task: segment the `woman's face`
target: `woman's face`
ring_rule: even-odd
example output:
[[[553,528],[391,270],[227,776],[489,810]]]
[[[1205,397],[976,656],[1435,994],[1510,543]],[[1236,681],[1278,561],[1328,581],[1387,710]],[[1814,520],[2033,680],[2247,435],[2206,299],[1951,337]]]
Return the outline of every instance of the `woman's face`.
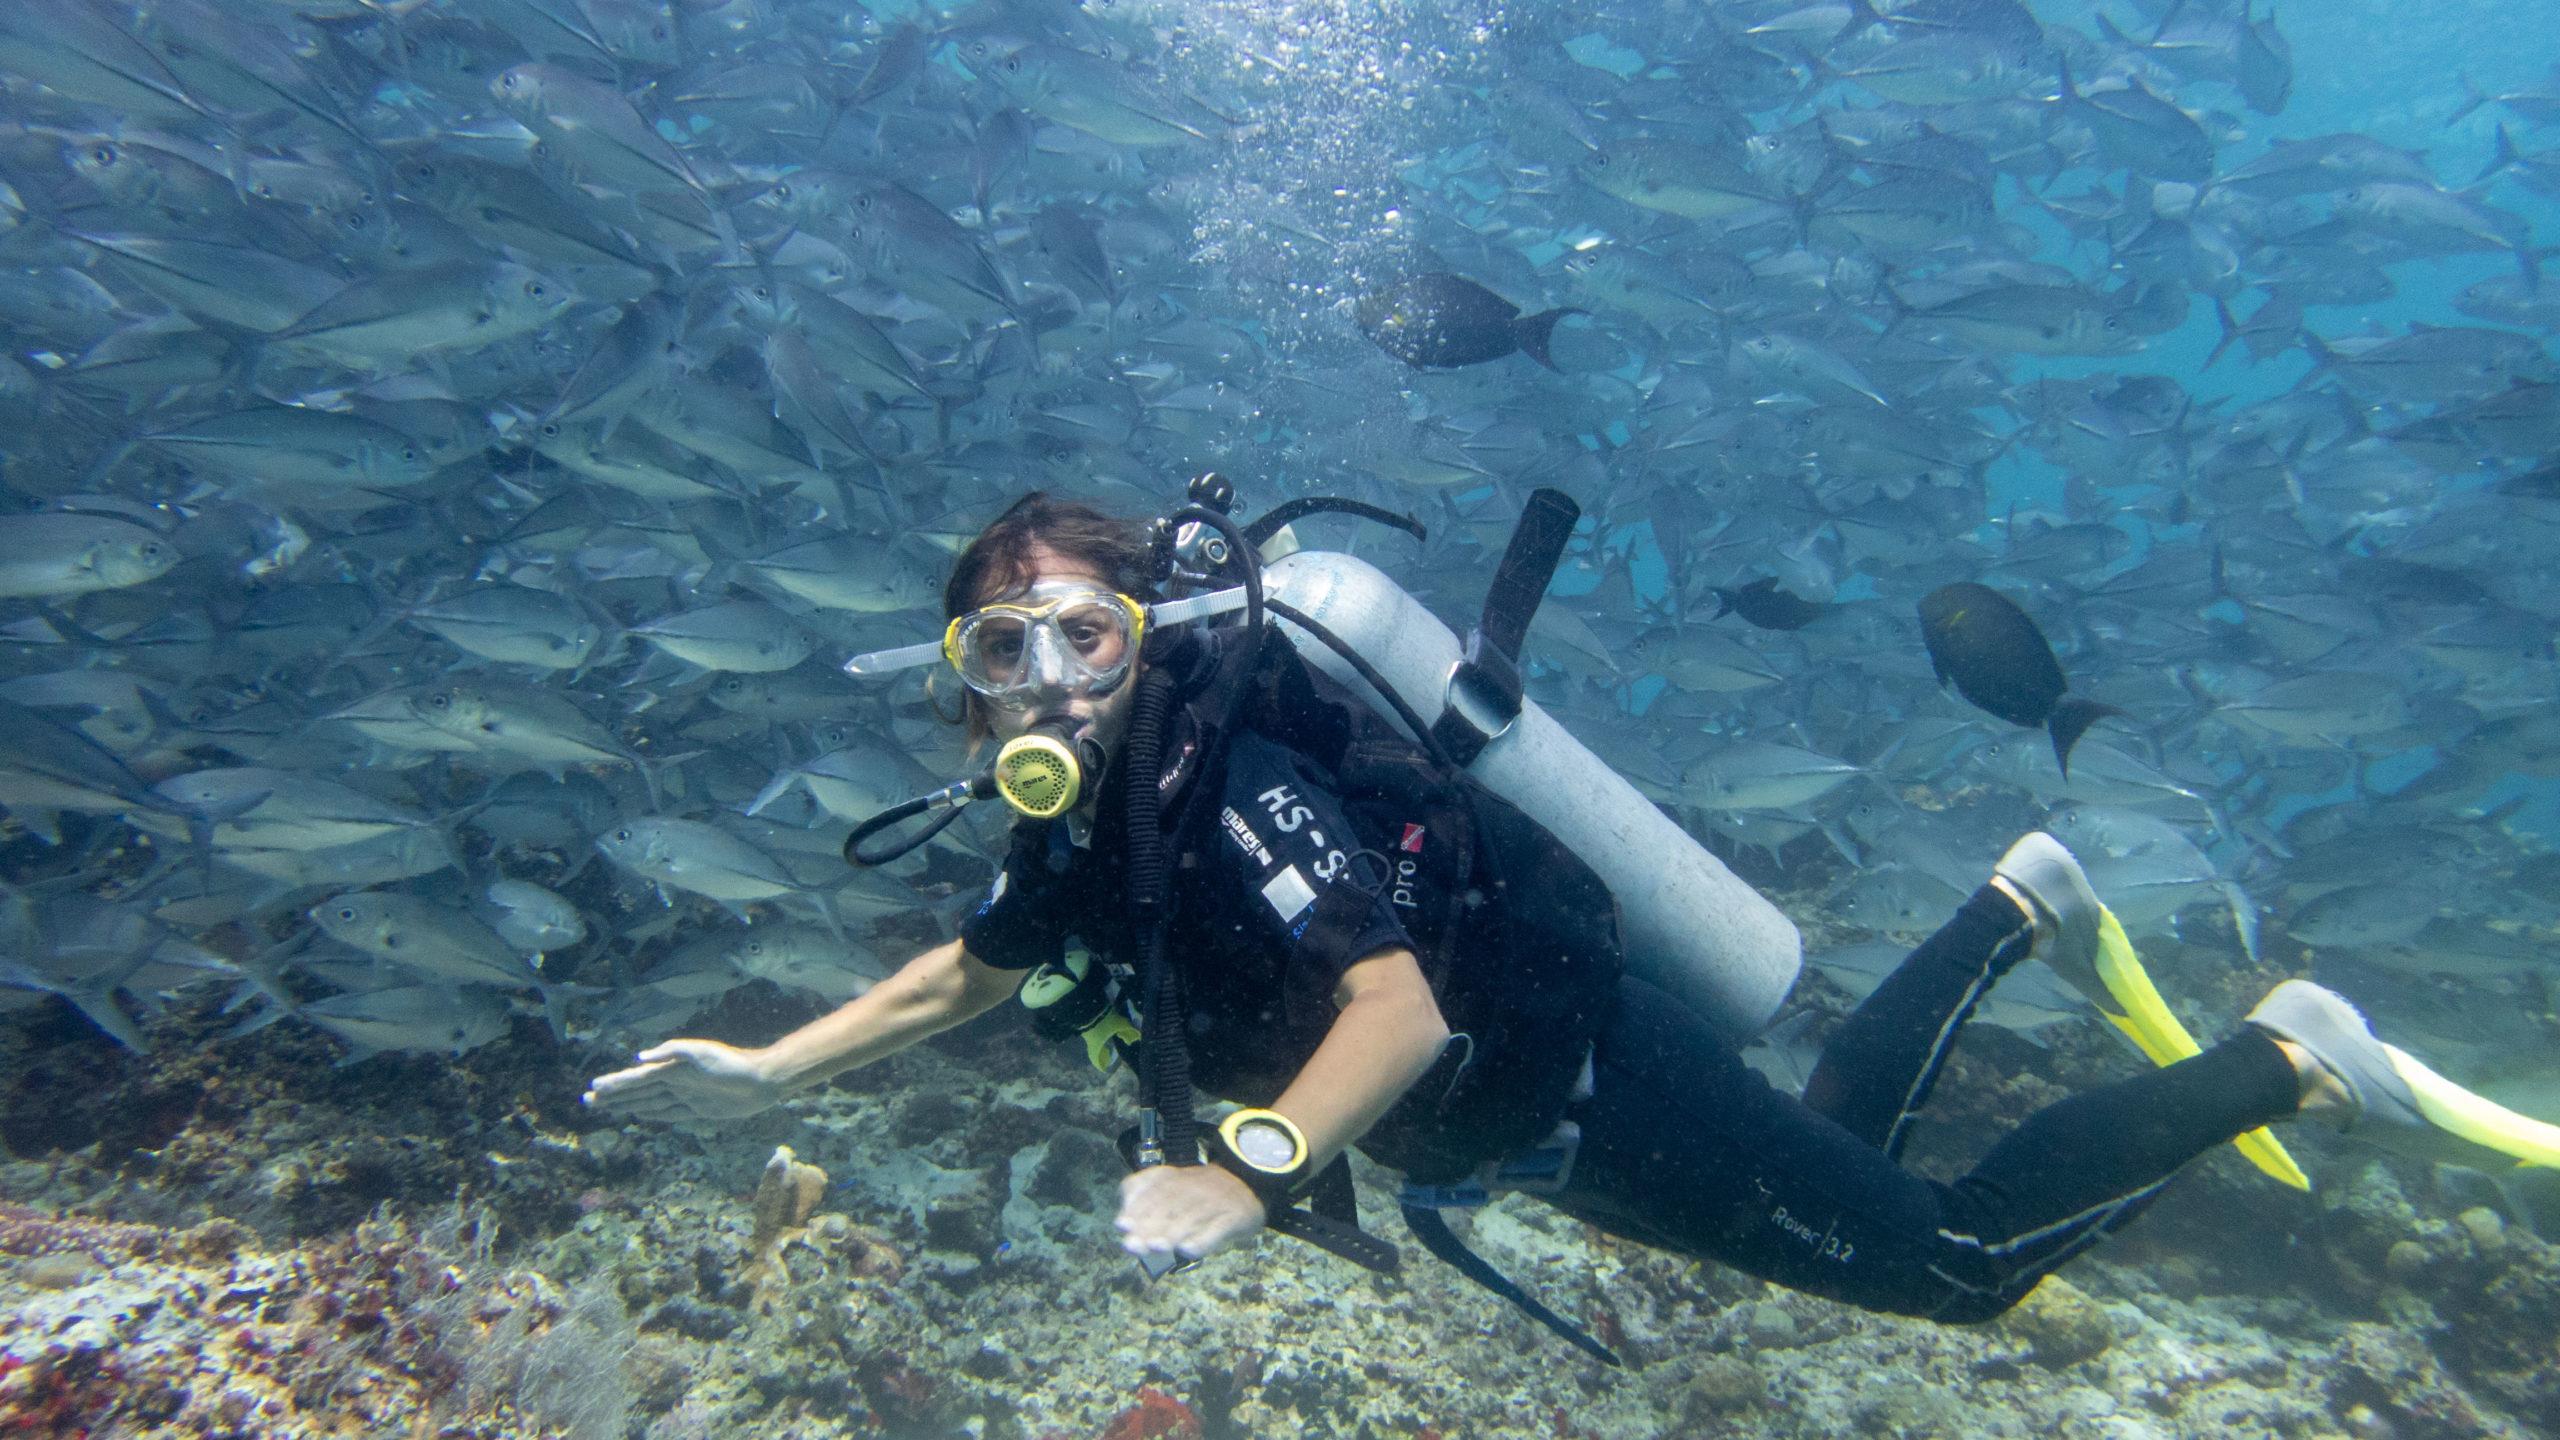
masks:
[[[1005,708],[978,698],[998,744],[1022,735],[1042,723],[1063,718],[1074,723],[1073,739],[1091,739],[1114,759],[1125,736],[1141,663],[1133,659],[1129,674],[1106,694],[1042,697],[1026,708]],[[1032,586],[1060,582],[1088,585],[1096,589],[1111,590],[1109,581],[1084,564],[1043,548],[1031,552],[1031,572],[1023,586],[988,598],[987,602],[1022,598]]]

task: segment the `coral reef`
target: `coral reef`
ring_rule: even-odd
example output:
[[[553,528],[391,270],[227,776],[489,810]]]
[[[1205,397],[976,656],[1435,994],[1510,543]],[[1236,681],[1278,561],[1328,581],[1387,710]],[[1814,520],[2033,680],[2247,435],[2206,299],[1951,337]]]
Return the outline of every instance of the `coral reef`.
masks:
[[[564,1295],[537,1273],[501,1268],[491,1260],[484,1229],[459,1210],[425,1227],[381,1215],[332,1240],[279,1251],[254,1245],[237,1226],[217,1220],[182,1232],[11,1209],[0,1229],[0,1247],[31,1291],[11,1300],[11,1322],[0,1341],[0,1431],[48,1435],[326,1436],[431,1433],[465,1425],[475,1435],[617,1440],[628,1427],[632,1330],[609,1286]],[[66,1256],[99,1261],[90,1269],[39,1268]]]
[[[2003,1318],[2004,1325],[2027,1341],[2031,1357],[2039,1364],[2054,1369],[2065,1368],[2102,1353],[2115,1339],[2115,1326],[2104,1309],[2077,1287],[2058,1274],[2047,1277]]]
[[[601,1125],[573,1103],[580,1080],[612,1058],[527,1029],[455,1063],[385,1059],[338,1071],[328,1050],[266,1033],[198,1055],[174,1038],[145,1063],[119,1062],[73,1117],[11,1129],[0,1181],[0,1435],[399,1436],[997,1440],[1575,1437],[2052,1436],[2500,1437],[2560,1433],[2560,1252],[2495,1203],[2441,1201],[2425,1169],[2310,1141],[2323,1189],[2300,1198],[2219,1157],[2198,1166],[2146,1220],[1994,1323],[1963,1329],[1861,1314],[1607,1237],[1519,1196],[1457,1221],[1495,1265],[1608,1337],[1631,1365],[1604,1372],[1414,1249],[1400,1275],[1379,1277],[1277,1238],[1156,1284],[1141,1280],[1110,1231],[1125,1097],[1002,1017],[989,1017],[765,1115],[707,1130]],[[2104,1036],[2064,1037],[2048,1052],[1986,1034],[1951,1065],[1913,1154],[1942,1168],[2048,1096],[2122,1070]],[[70,1063],[38,1011],[0,1018],[18,1079]],[[1362,1168],[1364,1212],[1391,1217],[1392,1197]],[[211,1023],[179,1011],[151,1022],[174,1037]],[[125,1100],[151,1111],[148,1124],[115,1118]]]

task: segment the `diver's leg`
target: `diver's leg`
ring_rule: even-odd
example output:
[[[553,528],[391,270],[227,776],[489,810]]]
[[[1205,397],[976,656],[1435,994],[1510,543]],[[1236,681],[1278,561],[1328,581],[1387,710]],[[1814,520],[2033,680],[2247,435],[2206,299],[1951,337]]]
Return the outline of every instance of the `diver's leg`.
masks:
[[[1962,1180],[1944,1184],[1902,1171],[1863,1138],[1767,1084],[1701,1019],[1655,986],[1625,980],[1616,1014],[1595,1050],[1595,1094],[1572,1110],[1583,1135],[1570,1186],[1552,1203],[1605,1229],[1867,1309],[1957,1321],[1983,1320],[2008,1307],[2044,1274],[2138,1212],[2180,1166],[2209,1148],[2296,1111],[2300,1077],[2267,1034],[2251,1026],[2199,1056],[2070,1099],[2032,1115]]]
[[[1993,984],[2030,953],[2035,934],[2031,916],[2004,892],[1987,885],[1976,891],[1941,928],[1899,965],[1831,1034],[1804,1091],[1804,1103],[1891,1158],[1899,1156],[1911,1120],[1925,1102],[1959,1030]]]
[[[2089,995],[2104,994],[2094,966],[2101,906],[2072,854],[2049,836],[2033,831],[2013,844],[1996,863],[1992,878],[1969,898],[1953,918],[1900,965],[1831,1036],[1804,1093],[1806,1102],[1893,1157],[1899,1156],[1912,1119],[1925,1103],[1959,1031],[1990,987],[2030,953],[2042,957]]]

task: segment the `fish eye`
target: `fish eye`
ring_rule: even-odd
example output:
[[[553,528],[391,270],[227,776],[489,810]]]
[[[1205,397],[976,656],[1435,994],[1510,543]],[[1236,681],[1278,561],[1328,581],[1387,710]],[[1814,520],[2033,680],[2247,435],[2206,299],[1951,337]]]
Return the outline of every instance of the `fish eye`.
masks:
[[[119,158],[119,152],[113,144],[101,144],[92,153],[92,159],[97,165],[106,166],[115,164]]]
[[[429,697],[428,704],[433,708],[442,709],[449,708],[451,701],[450,696],[440,692]]]
[[[794,198],[795,192],[792,186],[787,182],[778,182],[773,191],[774,196],[779,202],[789,204]]]
[[[758,284],[752,287],[751,292],[758,301],[771,301],[773,293],[769,286],[762,284]]]
[[[1023,61],[1019,55],[1007,57],[1002,66],[1008,73],[1019,74],[1023,67]]]
[[[337,917],[343,922],[352,922],[357,919],[358,913],[353,907],[341,906],[337,912]]]
[[[416,463],[421,457],[415,447],[405,447],[401,453],[401,458],[404,463]]]
[[[547,287],[539,281],[528,281],[524,287],[524,292],[528,298],[537,301],[545,300],[548,294]]]
[[[631,839],[632,833],[627,827],[616,830],[615,839],[622,841],[627,841]]]

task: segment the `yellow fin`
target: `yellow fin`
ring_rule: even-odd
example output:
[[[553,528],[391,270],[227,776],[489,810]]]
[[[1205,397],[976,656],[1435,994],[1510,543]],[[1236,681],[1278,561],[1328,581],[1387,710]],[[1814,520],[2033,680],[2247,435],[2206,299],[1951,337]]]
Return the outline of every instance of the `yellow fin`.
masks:
[[[2155,1065],[2166,1066],[2201,1052],[2201,1047],[2165,1003],[2141,963],[2116,915],[2101,905],[2096,968],[2121,1014],[2100,1009]],[[2312,1183],[2273,1134],[2262,1127],[2236,1138],[2234,1144],[2257,1168],[2288,1186],[2308,1192]]]
[[[2500,1105],[2449,1080],[2400,1049],[2385,1043],[2382,1048],[2412,1093],[2426,1119],[2439,1128],[2472,1143],[2513,1157],[2526,1166],[2560,1167],[2560,1128]]]

